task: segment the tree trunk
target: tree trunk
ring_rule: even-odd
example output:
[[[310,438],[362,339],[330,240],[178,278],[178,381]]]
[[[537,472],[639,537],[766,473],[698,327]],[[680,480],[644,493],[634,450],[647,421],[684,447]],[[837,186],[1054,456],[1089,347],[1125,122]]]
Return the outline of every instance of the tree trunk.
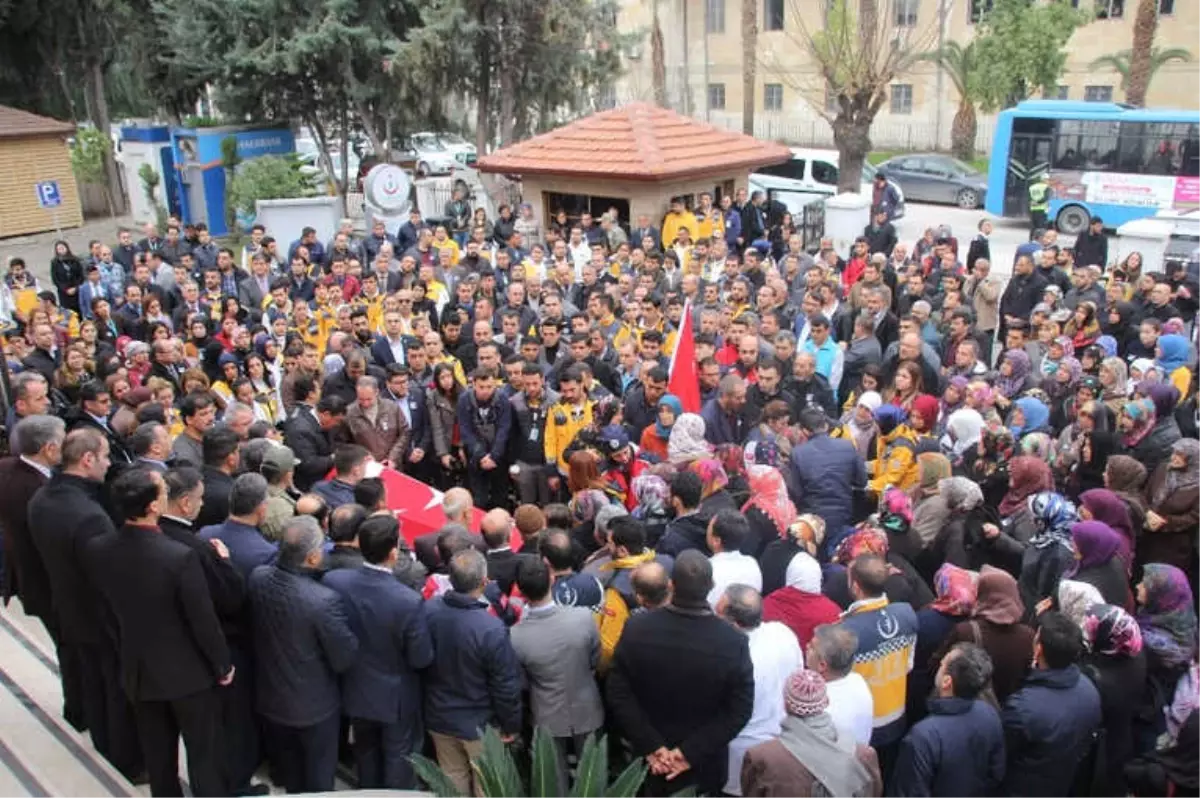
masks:
[[[1158,13],[1158,0],[1139,0],[1133,30],[1133,37],[1129,68],[1129,77],[1126,92],[1126,103],[1137,106],[1144,106],[1151,76],[1151,60],[1153,43],[1156,30]]]
[[[658,9],[658,2],[655,0],[652,11],[653,15],[651,35],[652,81],[655,104],[664,108],[668,107],[668,101],[666,84],[665,47]]]
[[[102,62],[98,57],[88,59],[85,80],[85,93],[88,98],[88,105],[91,119],[96,128],[106,136],[110,136],[111,123],[105,92],[104,67]],[[111,146],[105,148],[103,156],[110,209],[114,215],[124,214],[126,208],[124,194],[120,189],[121,185],[120,173]]]
[[[477,40],[479,63],[479,72],[476,117],[476,150],[481,157],[488,152],[488,144],[490,140],[490,111],[492,71],[492,51],[489,33],[487,26],[487,3],[481,3],[478,12],[478,21],[480,28]]]
[[[872,118],[864,113],[848,113],[844,108],[831,125],[839,155],[839,174],[838,193],[859,193],[862,189],[862,170],[871,146],[869,134]]]
[[[961,160],[968,162],[974,158],[977,129],[977,118],[974,103],[963,98],[960,102],[952,123],[951,140],[951,148],[954,155]]]
[[[743,52],[743,96],[742,129],[745,134],[753,136],[755,127],[757,61],[758,7],[759,0],[743,0],[741,18],[742,27],[741,32]]]
[[[500,145],[505,146],[514,140],[515,123],[516,123],[514,74],[513,70],[502,66],[499,76],[500,103],[499,110],[499,121]]]

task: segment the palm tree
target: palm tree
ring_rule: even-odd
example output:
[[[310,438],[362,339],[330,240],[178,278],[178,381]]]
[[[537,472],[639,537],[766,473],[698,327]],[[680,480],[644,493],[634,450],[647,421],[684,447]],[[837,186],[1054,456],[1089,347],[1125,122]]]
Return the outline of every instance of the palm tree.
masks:
[[[1090,65],[1092,70],[1106,69],[1116,72],[1120,77],[1120,86],[1125,95],[1126,102],[1139,106],[1144,105],[1146,93],[1150,81],[1161,67],[1170,62],[1190,62],[1193,57],[1191,52],[1185,48],[1176,47],[1170,48],[1151,47],[1149,53],[1148,69],[1144,81],[1139,86],[1135,85],[1134,62],[1134,50],[1125,50],[1095,59]]]
[[[651,54],[653,91],[656,104],[665,108],[669,106],[666,85],[665,57],[663,33],[661,28],[658,1],[654,0],[652,7]]]
[[[758,0],[743,0],[741,18],[741,34],[743,50],[743,133],[754,136],[754,123],[756,99],[757,45],[758,22],[757,18]]]
[[[960,97],[958,107],[952,123],[951,148],[954,156],[967,162],[973,159],[977,127],[976,104],[972,94],[971,80],[975,65],[975,43],[971,42],[965,46],[951,40],[938,50],[924,54],[920,59],[936,64],[945,71],[953,83]]]

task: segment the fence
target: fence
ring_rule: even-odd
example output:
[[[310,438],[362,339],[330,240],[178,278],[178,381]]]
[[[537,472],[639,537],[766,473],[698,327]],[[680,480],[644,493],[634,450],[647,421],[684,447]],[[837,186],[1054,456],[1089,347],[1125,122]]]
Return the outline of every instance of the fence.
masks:
[[[870,137],[874,149],[912,151],[948,149],[951,119],[947,120],[940,128],[935,122],[914,120],[910,122],[878,121],[871,126]],[[789,145],[828,148],[834,148],[833,131],[828,123],[820,117],[798,118],[759,113],[755,119],[755,136],[761,139],[780,141]],[[985,118],[979,120],[976,138],[976,151],[989,152],[995,130],[995,119]],[[731,130],[742,131],[741,113],[711,113],[709,119],[711,124]],[[703,118],[702,111],[697,117]]]
[[[502,176],[465,171],[450,177],[434,177],[413,181],[411,199],[426,221],[436,223],[443,218],[446,204],[452,200],[454,190],[461,187],[465,189],[472,208],[483,207],[489,219],[497,218],[499,206],[506,204],[515,209],[522,200],[521,183]],[[346,204],[347,216],[352,219],[363,219],[366,213],[363,193],[347,193]]]

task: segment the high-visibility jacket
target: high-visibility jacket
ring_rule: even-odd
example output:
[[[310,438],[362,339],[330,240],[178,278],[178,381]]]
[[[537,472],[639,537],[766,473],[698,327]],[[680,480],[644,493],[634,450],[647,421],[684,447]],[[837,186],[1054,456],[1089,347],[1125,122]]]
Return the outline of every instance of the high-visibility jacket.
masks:
[[[1050,185],[1044,181],[1039,181],[1029,185],[1030,211],[1047,211],[1050,193]]]

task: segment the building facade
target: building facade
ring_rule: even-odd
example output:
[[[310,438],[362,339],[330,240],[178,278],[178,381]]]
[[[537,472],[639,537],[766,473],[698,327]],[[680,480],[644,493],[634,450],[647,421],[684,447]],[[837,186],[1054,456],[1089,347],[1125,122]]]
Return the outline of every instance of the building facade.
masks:
[[[616,101],[653,100],[653,63],[650,32],[656,6],[663,36],[668,100],[673,108],[727,127],[740,129],[743,103],[742,0],[623,0],[619,21],[622,31],[643,33],[641,46],[634,48],[616,92]],[[832,131],[812,106],[823,97],[823,82],[804,44],[806,31],[818,30],[823,22],[825,3],[821,0],[756,0],[758,17],[758,59],[755,91],[756,135],[802,145],[832,146]],[[950,127],[959,99],[952,82],[933,64],[923,63],[891,85],[888,98],[871,131],[876,148],[917,150],[949,147]],[[1059,85],[1046,96],[1078,100],[1124,101],[1121,79],[1116,72],[1091,69],[1094,59],[1131,48],[1137,0],[1070,0],[1093,10],[1094,19],[1076,31],[1067,44],[1068,61]],[[1162,67],[1151,82],[1147,100],[1149,107],[1200,108],[1200,3],[1195,0],[1158,0],[1161,12],[1154,45],[1161,48],[1182,47],[1192,52],[1193,62],[1173,62]],[[879,10],[892,18],[898,32],[925,49],[935,50],[941,42],[969,43],[991,0],[880,0]],[[990,150],[993,118],[980,114],[977,150]]]

